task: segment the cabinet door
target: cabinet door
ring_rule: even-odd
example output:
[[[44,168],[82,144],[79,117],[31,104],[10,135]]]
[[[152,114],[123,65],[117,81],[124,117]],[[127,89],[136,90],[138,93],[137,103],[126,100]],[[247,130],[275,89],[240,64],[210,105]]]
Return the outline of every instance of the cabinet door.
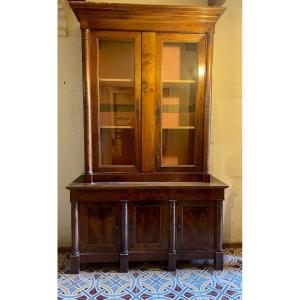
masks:
[[[168,250],[168,209],[166,201],[148,201],[146,202],[134,202],[129,205],[129,238],[130,240],[129,249],[135,251],[151,251]]]
[[[156,39],[156,131],[155,136],[156,170],[161,171],[201,171],[202,165],[202,154],[204,99],[206,60],[206,42],[205,35],[201,34],[157,34]]]
[[[177,231],[176,248],[179,250],[195,250],[212,249],[214,246],[214,217],[213,202],[203,201],[186,201],[184,202],[178,202],[176,209],[177,213]]]
[[[92,62],[90,63],[92,78],[92,117],[93,165],[95,171],[137,171],[140,166],[140,136],[141,132],[140,119],[141,75],[141,34],[133,32],[92,32],[91,45]]]
[[[88,203],[86,204],[82,203],[79,210],[80,212],[80,251],[84,252],[85,251],[120,251],[120,203],[94,203],[96,204]]]

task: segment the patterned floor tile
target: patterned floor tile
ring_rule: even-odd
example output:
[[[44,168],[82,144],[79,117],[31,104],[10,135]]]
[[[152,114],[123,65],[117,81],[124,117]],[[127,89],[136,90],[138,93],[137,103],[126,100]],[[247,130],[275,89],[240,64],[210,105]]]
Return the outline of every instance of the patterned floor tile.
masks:
[[[212,260],[197,260],[189,262],[178,262],[178,264],[176,272],[167,272],[164,265],[157,263],[134,263],[130,264],[130,270],[127,274],[119,273],[118,264],[91,264],[81,266],[81,270],[80,274],[70,274],[70,262],[67,255],[58,253],[58,299],[63,300],[69,299],[76,300],[88,300],[121,299],[125,300],[142,299],[172,299],[177,300],[181,299],[204,300],[237,300],[242,299],[242,249],[225,249],[224,254],[224,261],[225,263],[223,271],[214,271]]]

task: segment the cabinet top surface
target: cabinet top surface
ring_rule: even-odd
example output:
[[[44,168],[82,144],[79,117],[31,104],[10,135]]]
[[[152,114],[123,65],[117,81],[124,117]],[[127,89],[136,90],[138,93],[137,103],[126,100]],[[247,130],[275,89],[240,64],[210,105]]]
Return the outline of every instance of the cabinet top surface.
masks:
[[[139,189],[198,189],[206,189],[227,188],[228,185],[219,180],[212,176],[210,182],[186,182],[182,181],[178,182],[140,182],[136,181],[126,182],[95,182],[91,183],[81,182],[76,181],[67,186],[67,189],[74,190],[79,190],[86,189],[90,190],[99,189],[132,189],[130,188]]]
[[[108,3],[91,1],[87,1],[69,0],[70,5],[73,7],[84,7],[92,9],[93,8],[103,9],[126,10],[130,9],[139,10],[149,9],[152,10],[183,10],[212,11],[218,11],[222,12],[226,9],[221,6],[197,6],[189,5],[181,4],[183,5],[165,4],[145,4],[123,3]]]

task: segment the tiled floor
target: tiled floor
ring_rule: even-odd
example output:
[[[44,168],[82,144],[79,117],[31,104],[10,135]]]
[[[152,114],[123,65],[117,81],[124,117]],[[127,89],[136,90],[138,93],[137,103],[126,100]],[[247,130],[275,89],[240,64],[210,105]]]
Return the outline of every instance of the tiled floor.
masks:
[[[58,299],[91,300],[114,299],[197,299],[205,300],[216,299],[222,300],[242,299],[242,249],[225,249],[225,265],[223,271],[214,271],[212,261],[206,260],[178,263],[176,272],[170,272],[166,271],[165,265],[158,263],[130,263],[130,270],[127,274],[122,273],[118,273],[118,264],[97,264],[82,266],[80,274],[76,275],[69,272],[69,261],[66,255],[59,254],[58,295]]]

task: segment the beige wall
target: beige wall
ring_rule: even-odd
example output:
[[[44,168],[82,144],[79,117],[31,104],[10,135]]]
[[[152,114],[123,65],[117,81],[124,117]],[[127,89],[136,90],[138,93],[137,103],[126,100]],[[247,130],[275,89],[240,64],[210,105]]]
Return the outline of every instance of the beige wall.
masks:
[[[224,242],[241,242],[241,213],[242,197],[241,164],[241,0],[227,0],[225,4],[227,10],[217,24],[216,30],[215,43],[213,76],[212,134],[211,173],[215,176],[229,184],[230,188],[226,191],[226,197],[224,213]],[[66,8],[68,27],[68,36],[58,38],[58,141],[58,186],[58,246],[69,246],[71,241],[69,192],[64,187],[84,171],[83,146],[83,123],[81,69],[81,45],[79,24],[66,4]],[[202,5],[206,1],[193,0],[185,1],[181,0],[171,1],[173,0],[124,1],[120,0],[116,2],[187,4],[192,5]],[[106,0],[101,2],[115,2]]]
[[[68,25],[68,37],[58,37],[58,242],[59,246],[69,246],[71,243],[71,230],[69,193],[64,187],[68,184],[84,171],[83,128],[82,86],[81,79],[81,41],[79,25],[68,6],[66,10]]]
[[[242,219],[241,215],[242,211],[242,65],[242,5],[241,0],[227,0],[224,5],[227,9],[216,25],[215,43],[214,52],[213,79],[212,123],[211,171],[213,175],[230,185],[230,188],[226,190],[226,200],[224,203],[224,226],[223,237],[225,242],[241,242],[242,238]]]

